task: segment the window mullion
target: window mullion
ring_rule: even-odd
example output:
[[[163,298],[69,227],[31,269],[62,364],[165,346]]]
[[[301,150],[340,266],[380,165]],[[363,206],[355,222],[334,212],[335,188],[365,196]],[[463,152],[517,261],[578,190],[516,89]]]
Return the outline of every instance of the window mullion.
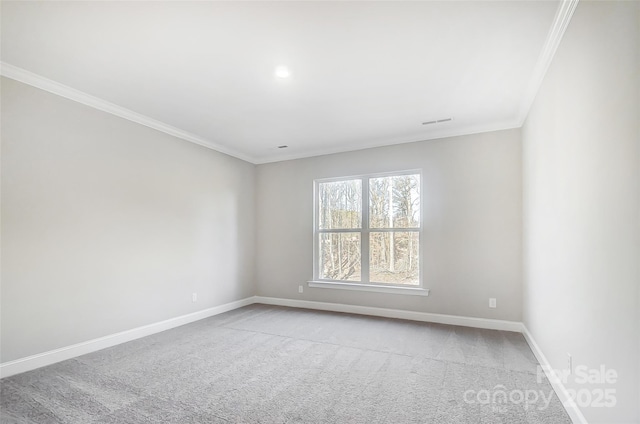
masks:
[[[391,228],[375,228],[369,229],[369,231],[374,232],[415,232],[419,233],[421,230],[420,228],[412,227],[407,228],[401,227],[395,227]]]
[[[369,179],[365,176],[362,180],[362,222],[361,245],[361,281],[364,283],[369,283],[370,278],[369,265],[369,210]]]
[[[314,181],[313,193],[314,199],[314,210],[313,223],[314,227],[313,242],[313,253],[314,257],[313,264],[313,269],[312,271],[314,280],[319,279],[320,271],[319,273],[320,257],[320,230],[319,232],[320,224],[320,219],[319,214],[320,210],[319,189],[319,183],[316,181]]]
[[[316,231],[320,234],[327,233],[359,233],[361,230],[361,228],[342,228],[338,229],[319,229]]]

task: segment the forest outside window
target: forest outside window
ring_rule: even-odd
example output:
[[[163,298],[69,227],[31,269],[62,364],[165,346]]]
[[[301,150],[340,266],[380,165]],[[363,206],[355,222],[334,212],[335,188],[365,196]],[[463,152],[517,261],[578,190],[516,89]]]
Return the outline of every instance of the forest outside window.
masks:
[[[391,173],[327,180],[318,180],[315,184],[314,282],[337,283],[386,287],[421,288],[420,267],[421,196],[420,191],[421,175],[416,171]]]

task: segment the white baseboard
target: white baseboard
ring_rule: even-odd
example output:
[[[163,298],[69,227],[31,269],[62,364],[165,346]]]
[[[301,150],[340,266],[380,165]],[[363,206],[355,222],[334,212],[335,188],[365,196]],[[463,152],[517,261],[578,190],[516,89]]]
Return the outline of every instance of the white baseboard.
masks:
[[[517,322],[466,317],[409,311],[351,305],[254,296],[237,301],[196,312],[87,341],[0,364],[0,378],[6,377],[32,370],[130,341],[206,318],[256,303],[359,314],[463,326],[498,330],[522,332],[521,323]]]
[[[546,358],[524,324],[520,322],[479,318],[429,313],[372,307],[290,299],[255,296],[254,302],[263,304],[328,311],[359,314],[445,324],[477,328],[517,332],[522,333],[540,364],[544,369],[552,386],[570,417],[575,424],[589,424],[577,405],[572,401],[566,389],[560,380],[556,378]]]
[[[180,326],[255,303],[254,296],[170,319],[98,338],[61,348],[0,364],[0,378],[6,377],[56,363],[123,343]]]
[[[522,332],[522,323],[513,321],[500,320],[458,316],[402,310],[352,305],[290,299],[255,296],[255,303],[301,308],[368,315],[417,321],[463,326],[477,328],[518,332]]]
[[[6,377],[28,371],[110,347],[193,322],[256,303],[272,305],[375,316],[487,329],[518,332],[522,333],[541,365],[546,365],[545,370],[551,370],[548,361],[525,326],[520,322],[459,316],[353,305],[289,299],[257,296],[253,296],[233,302],[136,328],[80,343],[0,364],[0,378]],[[580,410],[570,399],[565,387],[548,371],[547,376],[574,423],[579,424],[588,424]]]
[[[526,326],[523,323],[522,328],[522,333],[537,359],[540,364],[543,368],[548,379],[574,424],[588,424],[587,420],[570,396],[566,388],[562,383],[561,379],[557,378],[556,374],[540,348]]]

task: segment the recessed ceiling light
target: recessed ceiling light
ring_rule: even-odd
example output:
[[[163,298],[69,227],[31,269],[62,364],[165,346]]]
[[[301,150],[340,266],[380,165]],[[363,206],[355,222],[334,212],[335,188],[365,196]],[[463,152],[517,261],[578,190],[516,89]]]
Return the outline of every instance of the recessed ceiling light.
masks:
[[[288,78],[290,75],[290,70],[285,66],[277,66],[275,69],[275,76],[279,78]]]

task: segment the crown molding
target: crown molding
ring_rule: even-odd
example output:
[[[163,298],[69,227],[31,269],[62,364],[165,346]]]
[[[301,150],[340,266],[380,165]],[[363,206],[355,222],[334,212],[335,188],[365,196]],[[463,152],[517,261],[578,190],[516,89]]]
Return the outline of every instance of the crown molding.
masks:
[[[81,91],[59,83],[5,62],[0,62],[0,75],[52,93],[88,106],[148,127],[178,138],[254,164],[257,159],[189,132],[185,131],[149,117],[109,102]]]
[[[380,140],[360,145],[353,145],[346,147],[334,147],[303,152],[264,157],[250,156],[213,142],[204,138],[101,99],[5,62],[0,62],[0,75],[52,93],[71,100],[157,130],[178,138],[240,159],[255,165],[299,159],[387,146],[482,133],[517,128],[522,125],[515,119],[489,124],[472,125],[459,128],[448,128],[433,130],[423,136],[416,136],[393,139]]]
[[[561,41],[571,20],[579,0],[561,0],[559,5],[553,22],[542,50],[540,54],[519,110],[519,126],[523,125],[531,108]]]
[[[286,154],[264,158],[258,158],[254,163],[258,165],[293,160],[309,158],[334,154],[344,153],[383,147],[388,147],[397,145],[458,137],[512,129],[518,129],[523,125],[516,119],[509,119],[507,120],[486,124],[467,125],[463,127],[446,129],[441,129],[424,135],[399,138],[395,139],[391,138],[361,145],[340,146],[297,153]]]
[[[579,0],[561,0],[554,19],[522,100],[516,119],[489,124],[474,125],[461,128],[440,130],[426,134],[423,136],[381,141],[346,147],[334,147],[298,153],[283,154],[269,157],[251,156],[151,118],[33,73],[5,62],[0,62],[0,75],[41,89],[94,108],[140,124],[179,138],[237,158],[256,165],[332,154],[400,144],[490,132],[521,127],[524,123],[550,65],[578,4]]]

